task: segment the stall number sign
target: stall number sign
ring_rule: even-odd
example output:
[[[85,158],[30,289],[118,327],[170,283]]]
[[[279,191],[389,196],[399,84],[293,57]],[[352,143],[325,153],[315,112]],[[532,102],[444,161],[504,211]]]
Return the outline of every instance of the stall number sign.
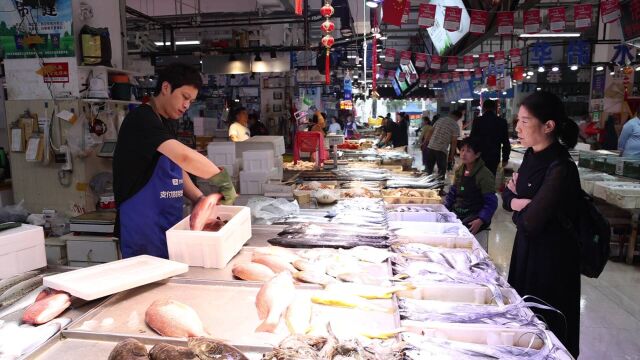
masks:
[[[45,62],[41,70],[44,83],[69,83],[69,68],[67,62]]]

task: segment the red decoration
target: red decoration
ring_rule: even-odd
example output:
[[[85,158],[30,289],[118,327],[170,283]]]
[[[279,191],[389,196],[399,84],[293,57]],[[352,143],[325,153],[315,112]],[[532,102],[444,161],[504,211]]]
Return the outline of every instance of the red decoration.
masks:
[[[517,65],[521,64],[521,49],[519,48],[513,48],[509,50],[509,54],[511,61],[512,65]]]
[[[552,32],[564,32],[566,25],[566,15],[564,7],[555,7],[553,8],[549,8],[548,11],[549,27]]]
[[[474,72],[474,76],[478,78],[481,78],[482,76],[482,69],[478,68],[476,68]]]
[[[420,84],[425,85],[428,83],[429,79],[429,75],[427,73],[424,73],[420,74]]]
[[[324,32],[331,32],[335,30],[335,26],[333,22],[327,19],[321,25],[321,30]]]
[[[427,54],[423,53],[416,53],[415,56],[415,67],[419,68],[423,68],[426,67]]]
[[[488,20],[488,12],[480,10],[469,10],[470,14],[470,25],[469,32],[473,34],[485,34]]]
[[[465,71],[463,74],[464,81],[465,80],[470,80],[471,78],[471,71]]]
[[[498,12],[496,16],[496,21],[498,29],[497,34],[500,35],[512,35],[514,30],[514,12],[508,11],[504,11],[502,12]]]
[[[494,75],[488,75],[486,81],[487,86],[491,87],[495,87],[497,83],[497,77]]]
[[[334,13],[334,8],[329,3],[325,3],[325,5],[320,8],[320,12],[321,16],[327,18],[331,17]]]
[[[592,4],[582,4],[574,6],[574,13],[575,27],[578,31],[578,29],[585,29],[591,27],[592,23]]]
[[[442,59],[440,56],[436,55],[432,55],[431,58],[431,64],[430,68],[436,70],[442,69],[441,68],[441,63]]]
[[[385,51],[385,62],[395,62],[396,50],[392,48],[387,48]]]
[[[447,57],[447,65],[449,70],[454,70],[457,68],[458,64],[458,57],[456,56],[449,56],[451,57]]]
[[[458,31],[460,27],[461,18],[462,14],[462,8],[457,7],[447,6],[445,9],[444,24],[443,28],[448,31],[452,32],[454,31]]]
[[[301,15],[303,14],[303,0],[295,0],[295,14],[300,16]]]
[[[402,17],[405,10],[406,3],[409,0],[388,0],[383,2],[383,16],[382,21],[391,25],[400,26],[402,21]]]
[[[514,80],[518,81],[522,81],[524,78],[524,67],[522,66],[516,66],[513,68],[513,72],[512,76]]]
[[[482,68],[488,67],[489,65],[489,54],[487,53],[483,53],[479,54],[479,66]]]
[[[497,65],[501,65],[505,64],[505,51],[503,50],[499,51],[494,52],[494,63]]]
[[[600,16],[603,23],[610,23],[614,22],[619,19],[621,16],[619,0],[601,0],[600,5]]]
[[[464,67],[468,69],[472,69],[474,65],[474,60],[473,55],[465,55],[463,58]]]
[[[332,47],[335,41],[333,37],[333,36],[326,34],[322,39],[322,43],[324,47],[330,48]]]
[[[400,64],[407,65],[411,61],[412,53],[411,51],[401,51],[400,56]]]
[[[406,24],[408,21],[410,13],[410,0],[406,0],[405,5],[405,6],[401,20],[401,22],[402,24]]]
[[[434,4],[428,4],[422,3],[419,8],[418,19],[418,24],[421,28],[425,29],[433,26],[435,21],[436,11],[437,6]]]
[[[541,23],[541,16],[540,9],[531,9],[524,12],[523,16],[524,28],[524,32],[528,34],[538,33],[540,31]]]

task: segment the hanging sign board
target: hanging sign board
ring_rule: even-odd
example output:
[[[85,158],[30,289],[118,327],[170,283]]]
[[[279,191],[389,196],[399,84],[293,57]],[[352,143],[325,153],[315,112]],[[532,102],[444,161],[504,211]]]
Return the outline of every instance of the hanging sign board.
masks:
[[[564,7],[554,7],[548,9],[548,13],[549,25],[551,32],[564,32],[566,25],[566,15]]]
[[[600,16],[603,23],[611,23],[617,21],[621,16],[619,0],[602,0],[600,3]]]
[[[505,51],[501,50],[502,51],[498,51],[494,52],[494,63],[497,65],[504,65],[505,63]]]
[[[411,60],[412,52],[410,51],[401,51],[400,54],[400,64],[405,65],[409,64],[410,60]]]
[[[472,69],[474,65],[474,60],[473,55],[465,55],[463,58],[464,67],[467,69]]]
[[[519,48],[512,48],[511,50],[510,48],[509,54],[511,61],[512,65],[522,64],[521,63],[521,49]]]
[[[575,28],[578,30],[585,29],[591,27],[592,23],[592,4],[581,4],[574,6],[574,12]]]
[[[447,61],[448,69],[450,70],[454,70],[457,68],[458,64],[458,57],[456,56],[449,56],[448,58],[447,56]]]
[[[451,32],[458,31],[460,27],[460,25],[462,14],[462,8],[450,6],[445,7],[444,29]]]
[[[426,66],[427,54],[423,53],[416,53],[415,56],[416,56],[415,63],[415,67],[420,68],[425,68]]]
[[[431,58],[431,69],[437,70],[441,69],[441,63],[442,59],[441,56],[437,55],[432,55]]]
[[[497,34],[500,35],[512,35],[514,30],[514,12],[507,11],[505,12],[498,12],[496,18],[497,25],[498,29]]]
[[[488,12],[480,10],[469,10],[470,14],[470,23],[469,32],[473,34],[483,34],[486,32],[486,28],[488,20]]]
[[[419,8],[418,19],[418,24],[421,28],[425,29],[433,26],[435,21],[436,12],[437,6],[434,4],[421,4]]]
[[[403,14],[401,19],[401,23],[405,24],[408,22],[410,13],[410,0],[406,0],[404,9]]]
[[[395,62],[396,50],[392,48],[389,48],[385,50],[385,61],[388,62]]]
[[[524,32],[528,34],[532,34],[540,32],[541,22],[541,18],[540,9],[532,9],[524,11],[523,18],[524,28]]]
[[[487,53],[483,53],[479,54],[479,64],[481,68],[488,67],[489,65],[489,54]]]

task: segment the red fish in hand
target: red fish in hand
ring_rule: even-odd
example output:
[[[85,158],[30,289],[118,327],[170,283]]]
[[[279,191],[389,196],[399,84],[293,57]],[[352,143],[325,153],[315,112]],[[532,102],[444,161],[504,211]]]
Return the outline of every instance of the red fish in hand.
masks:
[[[190,219],[190,229],[194,231],[202,231],[207,223],[211,222],[212,220],[216,219],[217,215],[217,207],[223,195],[217,193],[206,196],[201,197],[194,206],[192,212]]]

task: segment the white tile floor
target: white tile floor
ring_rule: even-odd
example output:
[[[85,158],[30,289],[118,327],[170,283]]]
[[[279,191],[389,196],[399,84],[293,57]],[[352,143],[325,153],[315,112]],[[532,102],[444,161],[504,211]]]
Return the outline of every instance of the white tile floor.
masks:
[[[582,278],[581,309],[580,360],[598,360],[611,359],[640,360],[640,265],[631,266],[624,263],[609,261],[604,271],[598,279]],[[502,209],[501,202],[494,216],[489,237],[489,255],[505,278],[507,276],[516,229],[511,219],[511,215]],[[421,153],[416,148],[409,151],[414,154],[414,167],[422,169]]]

